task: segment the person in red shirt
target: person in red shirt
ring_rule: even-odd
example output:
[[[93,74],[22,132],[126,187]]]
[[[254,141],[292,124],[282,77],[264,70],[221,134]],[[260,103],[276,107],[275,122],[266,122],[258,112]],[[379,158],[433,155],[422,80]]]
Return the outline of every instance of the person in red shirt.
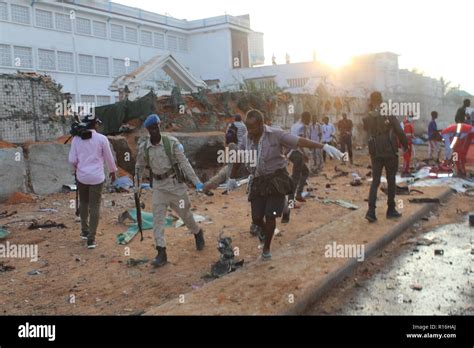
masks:
[[[404,121],[404,132],[408,140],[408,146],[407,150],[403,153],[403,170],[402,177],[408,177],[412,176],[410,172],[410,165],[412,154],[413,149],[414,129],[410,116],[407,116]]]

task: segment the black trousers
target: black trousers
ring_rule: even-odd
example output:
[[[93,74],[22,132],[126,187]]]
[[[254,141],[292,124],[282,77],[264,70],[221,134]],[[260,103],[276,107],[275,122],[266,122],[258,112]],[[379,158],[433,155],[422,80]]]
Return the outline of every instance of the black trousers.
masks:
[[[381,177],[384,166],[385,168],[387,181],[388,191],[388,197],[387,201],[388,209],[395,209],[396,178],[396,174],[398,169],[398,157],[396,157],[385,159],[377,159],[373,157],[371,158],[372,166],[372,176],[373,180],[370,189],[368,203],[369,209],[375,209],[376,205],[377,196],[377,192],[380,184]]]
[[[345,135],[340,137],[340,151],[344,153],[346,152],[346,147],[347,149],[347,150],[351,164],[353,161],[352,141],[352,136],[350,135]]]
[[[309,170],[304,160],[304,156],[301,152],[297,151],[293,151],[288,159],[293,163],[292,179],[295,185],[296,195],[301,195],[309,175]],[[289,201],[294,199],[294,193],[288,196]]]

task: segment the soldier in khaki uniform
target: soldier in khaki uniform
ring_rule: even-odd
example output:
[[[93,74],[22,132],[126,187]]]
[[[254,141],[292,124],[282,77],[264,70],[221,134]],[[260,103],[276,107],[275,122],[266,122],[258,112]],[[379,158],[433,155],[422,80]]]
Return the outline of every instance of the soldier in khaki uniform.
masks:
[[[195,185],[197,190],[202,191],[203,185],[195,173],[184,153],[183,145],[174,137],[170,136],[162,136],[160,132],[160,119],[156,114],[152,114],[146,120],[144,124],[151,136],[139,144],[136,165],[136,173],[140,179],[146,165],[149,165],[153,174],[153,219],[155,242],[158,253],[156,259],[151,263],[157,267],[167,264],[166,243],[164,236],[164,229],[166,221],[167,208],[170,207],[178,214],[190,231],[194,234],[197,250],[202,250],[205,244],[203,232],[196,223],[190,210],[190,201],[187,192],[187,187],[184,182],[180,182],[178,174],[172,164],[169,156],[166,152],[166,144],[168,139],[172,161],[178,165],[187,179]]]

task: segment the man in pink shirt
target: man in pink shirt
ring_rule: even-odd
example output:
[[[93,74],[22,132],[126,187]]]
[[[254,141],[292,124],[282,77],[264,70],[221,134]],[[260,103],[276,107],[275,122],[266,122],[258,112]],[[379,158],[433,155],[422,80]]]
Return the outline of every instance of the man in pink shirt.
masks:
[[[77,186],[80,202],[79,207],[81,223],[81,239],[86,240],[88,249],[93,249],[96,247],[95,238],[98,224],[103,184],[105,180],[104,167],[104,160],[109,170],[112,182],[115,181],[115,173],[118,169],[115,163],[110,147],[108,139],[103,135],[96,132],[97,121],[94,116],[87,116],[82,120],[87,126],[86,136],[74,136],[69,155],[69,162],[73,167],[76,176]]]

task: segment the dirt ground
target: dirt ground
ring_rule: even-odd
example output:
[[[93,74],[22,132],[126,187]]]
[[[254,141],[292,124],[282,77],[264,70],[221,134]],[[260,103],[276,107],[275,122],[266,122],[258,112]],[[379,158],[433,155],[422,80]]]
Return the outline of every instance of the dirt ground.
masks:
[[[218,189],[213,197],[195,193],[190,194],[194,212],[209,217],[213,223],[201,223],[205,232],[206,248],[201,253],[195,250],[194,239],[185,228],[168,228],[166,232],[169,265],[156,270],[147,263],[137,266],[127,266],[127,259],[155,258],[155,253],[151,230],[144,231],[145,240],[141,243],[138,236],[126,246],[115,244],[116,234],[126,231],[127,227],[117,222],[117,216],[126,209],[134,206],[132,194],[104,194],[97,239],[98,247],[94,250],[88,250],[79,238],[80,224],[69,204],[76,193],[57,194],[41,198],[37,202],[12,205],[0,205],[0,211],[18,211],[15,215],[0,220],[0,225],[6,225],[11,234],[7,241],[11,244],[38,244],[39,262],[32,262],[28,259],[8,259],[0,261],[15,268],[10,271],[0,272],[0,307],[3,314],[26,315],[94,314],[113,315],[129,315],[142,313],[152,306],[156,306],[200,288],[207,282],[202,278],[218,258],[217,239],[221,230],[233,239],[233,246],[239,248],[239,258],[244,259],[246,264],[259,262],[260,250],[258,240],[249,234],[250,209],[243,187],[228,195],[222,195]],[[316,197],[347,200],[359,206],[359,211],[365,211],[369,184],[365,179],[363,186],[353,187],[349,185],[351,172],[358,172],[362,178],[369,172],[366,150],[356,151],[355,160],[358,166],[344,166],[336,161],[327,161],[323,175],[309,178],[309,187],[313,189],[310,193]],[[298,209],[293,209],[289,225],[276,224],[279,231],[272,244],[273,253],[283,252],[286,248],[314,230],[342,219],[353,211],[334,205],[324,205],[311,198]],[[41,221],[50,220],[67,225],[65,229],[56,228],[37,230],[28,230],[32,218]],[[347,235],[356,234],[361,243],[374,234],[373,230],[365,228],[362,223]],[[349,176],[329,180],[335,173],[334,166],[349,172]],[[443,223],[456,216],[449,205],[449,213],[441,215],[436,223]],[[292,283],[291,264],[288,264],[286,284],[281,284],[282,288]],[[151,207],[151,192],[146,192],[144,199],[147,212]],[[57,208],[57,213],[38,213],[39,208]],[[469,205],[463,200],[459,202],[459,209],[469,210]],[[266,265],[268,283],[271,287],[271,266]],[[384,200],[385,196],[380,191],[379,199]],[[381,220],[380,229],[385,226]],[[384,209],[385,203],[378,205]],[[37,270],[34,275],[27,274]],[[424,151],[418,151],[420,157]]]

